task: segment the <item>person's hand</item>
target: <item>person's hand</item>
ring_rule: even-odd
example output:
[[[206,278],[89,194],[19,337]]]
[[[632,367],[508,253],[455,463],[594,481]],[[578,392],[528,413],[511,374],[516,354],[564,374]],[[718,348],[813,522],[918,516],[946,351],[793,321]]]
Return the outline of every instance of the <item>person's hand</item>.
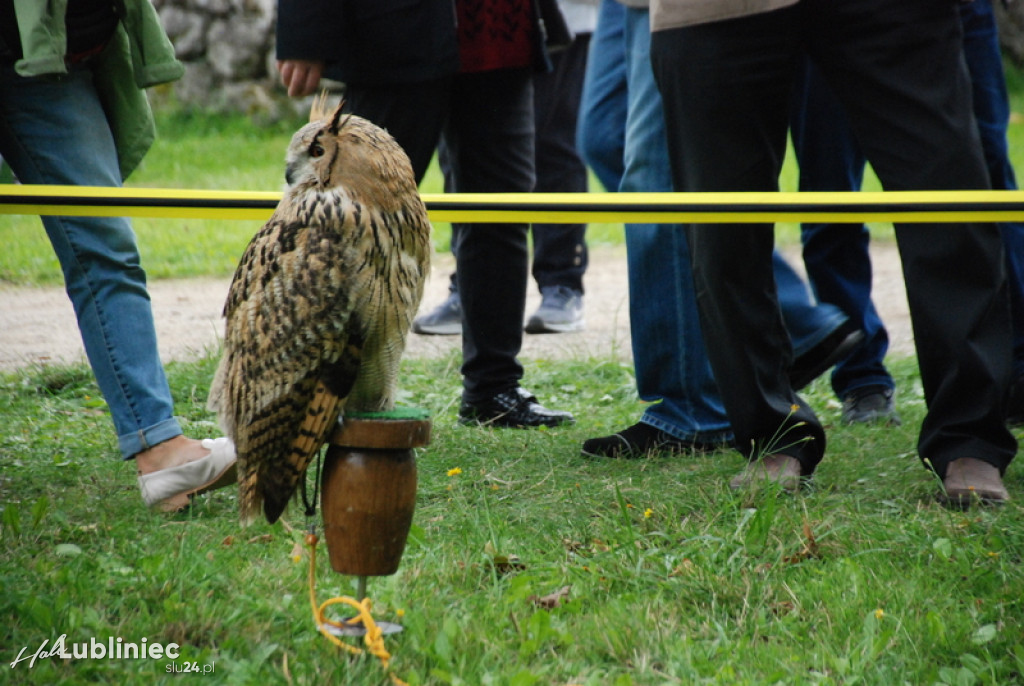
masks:
[[[278,60],[276,64],[283,86],[287,89],[289,97],[299,97],[311,94],[316,90],[322,74],[324,65],[322,61],[291,59],[287,60]]]

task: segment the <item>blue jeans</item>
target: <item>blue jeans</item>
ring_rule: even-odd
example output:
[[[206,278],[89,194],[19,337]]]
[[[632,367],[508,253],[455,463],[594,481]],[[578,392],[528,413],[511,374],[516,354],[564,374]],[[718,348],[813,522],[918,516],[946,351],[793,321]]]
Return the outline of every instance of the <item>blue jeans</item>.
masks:
[[[834,369],[832,387],[840,397],[860,387],[879,385],[892,388],[895,384],[882,362],[888,348],[888,336],[871,300],[871,272],[867,229],[862,225],[840,224],[803,224],[802,231],[805,264],[815,293],[823,301],[836,304],[862,328],[867,336],[864,343]],[[794,147],[800,168],[800,191],[852,191],[861,189],[865,160],[851,130],[845,112],[818,71],[809,61],[795,90],[791,122]],[[1009,106],[995,20],[991,0],[976,0],[959,5],[964,55],[971,78],[974,111],[993,190],[1016,190],[1017,184],[1006,146]],[[1006,256],[1014,336],[1014,377],[1024,376],[1024,224],[1013,222],[1000,225]]]
[[[46,216],[41,219],[63,270],[67,292],[73,304],[87,355],[117,431],[120,451],[126,459],[152,446],[183,433],[173,414],[173,403],[158,352],[150,301],[132,227],[127,218]],[[0,67],[0,153],[24,184],[90,185],[118,187],[122,184],[114,142],[87,67],[74,69],[70,75],[59,80],[19,77],[10,66]]]
[[[601,0],[595,30],[591,38],[586,65],[577,132],[577,149],[607,192],[617,192],[624,173],[624,158],[627,106],[627,82],[625,52],[625,7],[615,0]]]
[[[630,290],[631,337],[639,398],[651,402],[640,421],[684,440],[716,441],[731,438],[731,430],[708,361],[698,317],[688,242],[680,225],[630,224],[626,226],[627,261]],[[605,11],[609,2],[603,2],[592,44],[588,73],[581,110],[582,151],[605,186],[624,192],[672,191],[672,182],[662,105],[648,59],[650,46],[649,11],[627,7],[623,13]],[[778,253],[773,254],[777,286],[795,356],[806,352],[847,320],[837,308],[813,304],[806,285]],[[625,120],[623,173],[616,185],[614,152],[596,150],[603,144],[613,149],[620,137],[616,131],[602,130],[601,125],[620,121],[610,105],[617,93],[626,97],[619,104]],[[617,64],[624,64],[625,86],[610,79]],[[606,37],[621,36],[619,43]]]

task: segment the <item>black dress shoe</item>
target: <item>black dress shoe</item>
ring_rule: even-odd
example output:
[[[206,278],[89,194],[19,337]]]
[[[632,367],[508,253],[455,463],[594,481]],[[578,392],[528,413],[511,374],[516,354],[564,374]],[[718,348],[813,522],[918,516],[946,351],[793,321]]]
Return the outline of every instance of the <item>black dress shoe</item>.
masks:
[[[698,452],[709,452],[725,446],[726,442],[719,442],[692,440],[688,441],[679,439],[655,427],[641,422],[609,436],[589,439],[582,444],[581,454],[586,457],[595,457],[635,459],[659,453],[669,453],[676,454]]]
[[[891,426],[899,426],[901,421],[895,409],[893,399],[894,389],[880,385],[872,385],[856,389],[843,398],[841,421],[845,424],[866,424],[879,423]]]
[[[844,358],[858,345],[865,339],[865,333],[847,321],[810,350],[796,358],[793,363],[789,374],[792,387],[794,391],[798,391],[805,387]]]
[[[463,401],[459,410],[459,423],[469,425],[485,425],[510,428],[526,428],[543,426],[554,427],[575,422],[574,416],[567,412],[549,410],[538,403],[537,398],[524,389],[516,387],[490,397],[484,401],[470,403]]]

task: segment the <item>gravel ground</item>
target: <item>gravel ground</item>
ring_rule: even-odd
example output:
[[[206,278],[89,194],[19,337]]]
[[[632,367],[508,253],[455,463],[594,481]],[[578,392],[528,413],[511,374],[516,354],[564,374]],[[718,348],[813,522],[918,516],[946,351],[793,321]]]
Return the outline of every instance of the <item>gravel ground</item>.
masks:
[[[623,248],[601,247],[593,249],[585,282],[586,331],[555,335],[525,335],[521,357],[552,359],[615,355],[627,361],[631,356],[625,252]],[[0,287],[0,369],[9,370],[28,365],[85,359],[70,303],[62,288]],[[223,328],[220,314],[230,281],[226,279],[159,280],[150,285],[162,360],[188,360],[217,345]],[[874,299],[891,336],[890,354],[904,355],[913,353],[913,341],[897,251],[893,241],[882,240],[872,243],[872,259],[875,272]],[[423,302],[423,310],[429,310],[445,298],[453,262],[450,255],[437,255]],[[459,336],[441,337],[410,334],[407,356],[438,356],[460,347]],[[527,304],[527,315],[539,305],[539,296],[532,282]],[[801,264],[797,252],[789,253],[794,265]]]

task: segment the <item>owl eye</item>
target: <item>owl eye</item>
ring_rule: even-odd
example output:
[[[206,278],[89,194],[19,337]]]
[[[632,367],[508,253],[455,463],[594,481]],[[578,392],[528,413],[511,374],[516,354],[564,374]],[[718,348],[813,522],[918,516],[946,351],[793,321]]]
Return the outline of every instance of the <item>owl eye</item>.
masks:
[[[317,141],[314,141],[309,148],[309,155],[314,158],[322,157],[325,153],[324,147]]]

